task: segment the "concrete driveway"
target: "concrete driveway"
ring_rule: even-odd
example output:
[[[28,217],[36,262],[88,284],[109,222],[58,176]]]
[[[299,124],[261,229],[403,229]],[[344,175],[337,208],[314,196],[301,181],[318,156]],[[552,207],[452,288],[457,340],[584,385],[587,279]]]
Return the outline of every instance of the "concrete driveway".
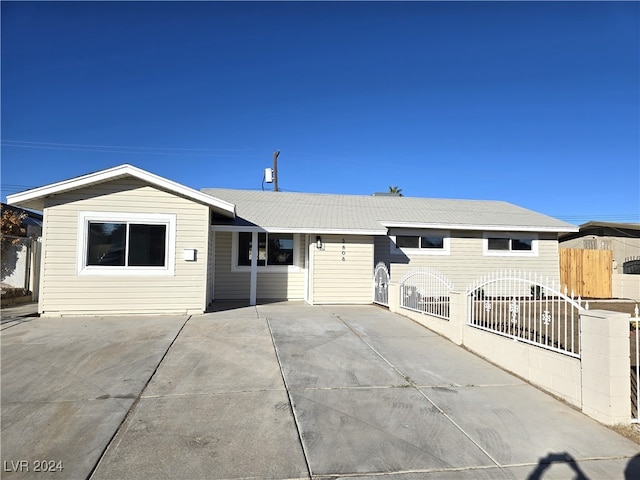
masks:
[[[288,303],[239,308],[193,317],[31,319],[2,330],[2,478],[183,479],[250,478],[294,479],[299,478],[490,479],[640,478],[640,447],[556,400],[411,321],[374,306],[341,306],[319,307]],[[33,470],[44,459],[56,468],[60,461],[63,469],[44,475]]]

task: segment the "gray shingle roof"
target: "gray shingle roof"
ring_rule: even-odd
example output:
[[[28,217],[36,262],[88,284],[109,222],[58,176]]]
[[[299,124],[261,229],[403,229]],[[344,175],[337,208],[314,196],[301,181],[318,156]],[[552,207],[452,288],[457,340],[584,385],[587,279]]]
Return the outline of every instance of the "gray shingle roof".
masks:
[[[202,189],[206,194],[236,205],[237,216],[233,226],[258,226],[268,231],[341,232],[385,234],[388,227],[399,226],[478,230],[543,231],[561,232],[576,231],[577,227],[551,217],[501,201],[484,201],[385,196],[365,196],[221,189]]]

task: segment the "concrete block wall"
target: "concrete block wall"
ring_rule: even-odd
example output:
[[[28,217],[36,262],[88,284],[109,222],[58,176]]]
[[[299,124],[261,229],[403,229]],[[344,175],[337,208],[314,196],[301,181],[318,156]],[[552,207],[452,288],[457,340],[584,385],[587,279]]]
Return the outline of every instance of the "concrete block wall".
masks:
[[[629,423],[630,415],[630,362],[629,339],[629,315],[601,310],[594,310],[581,315],[581,349],[583,405],[582,412],[606,424]]]
[[[615,298],[631,299],[640,301],[640,275],[612,273],[612,296]]]
[[[564,400],[600,422],[611,425],[631,422],[629,336],[629,315],[604,311],[593,311],[581,316],[581,359],[575,358],[475,328],[467,324],[467,298],[464,292],[451,292],[450,319],[446,320],[401,308],[399,304],[399,285],[392,282],[389,286],[389,310],[408,317],[458,344],[462,345],[493,363]]]

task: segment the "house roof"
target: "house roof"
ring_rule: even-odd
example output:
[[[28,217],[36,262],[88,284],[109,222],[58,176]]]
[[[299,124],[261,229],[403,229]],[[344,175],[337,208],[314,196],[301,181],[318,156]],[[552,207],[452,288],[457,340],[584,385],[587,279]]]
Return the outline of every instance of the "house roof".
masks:
[[[560,241],[566,241],[582,237],[588,235],[629,237],[636,238],[640,237],[640,223],[634,223],[610,222],[598,221],[589,221],[579,226],[579,232],[567,233],[560,236]]]
[[[317,233],[339,233],[385,235],[388,228],[434,228],[455,230],[558,232],[577,232],[577,227],[548,216],[501,201],[456,200],[390,196],[363,196],[221,189],[202,189],[204,193],[236,205],[237,219],[226,224],[222,223],[216,228],[233,230],[252,227],[269,231]]]
[[[43,218],[41,214],[15,206],[9,205],[1,202],[1,207],[2,211],[6,210],[10,210],[26,216],[21,220],[22,226],[26,227],[30,226],[42,228]]]
[[[613,222],[593,221],[589,221],[579,226],[579,230],[583,230],[591,228],[606,228],[619,229],[640,231],[640,223],[631,223]]]
[[[18,205],[25,208],[42,211],[44,207],[44,199],[50,196],[126,177],[133,177],[166,191],[170,192],[208,206],[221,215],[233,218],[235,214],[235,208],[233,204],[208,195],[175,182],[127,164],[115,167],[32,189],[7,196],[7,204]]]

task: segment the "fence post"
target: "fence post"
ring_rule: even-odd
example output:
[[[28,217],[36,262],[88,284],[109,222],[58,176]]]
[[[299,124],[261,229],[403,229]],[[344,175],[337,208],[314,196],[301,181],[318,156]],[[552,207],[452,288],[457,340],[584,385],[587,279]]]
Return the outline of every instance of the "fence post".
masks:
[[[630,354],[629,325],[630,315],[602,310],[584,311],[580,316],[582,387],[582,412],[607,425],[630,423],[631,417],[630,382]]]
[[[400,287],[398,283],[390,282],[388,286],[388,307],[390,311],[394,313],[398,313],[400,309],[399,302],[399,295],[400,295],[399,291]]]
[[[450,313],[449,324],[451,329],[449,337],[452,342],[458,345],[462,345],[464,342],[464,329],[467,323],[467,296],[465,292],[460,292],[450,291]]]

